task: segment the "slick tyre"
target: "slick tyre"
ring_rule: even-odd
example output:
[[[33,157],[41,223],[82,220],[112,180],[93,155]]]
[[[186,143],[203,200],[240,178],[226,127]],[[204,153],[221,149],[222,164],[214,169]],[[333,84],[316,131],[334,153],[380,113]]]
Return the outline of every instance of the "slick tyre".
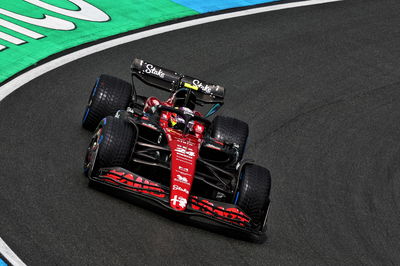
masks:
[[[218,116],[213,120],[212,127],[211,136],[214,138],[226,143],[234,143],[238,145],[239,152],[238,161],[242,159],[244,153],[249,131],[249,128],[247,123],[243,121],[234,118],[223,116]]]
[[[270,200],[271,178],[269,170],[263,167],[257,165],[251,164],[246,164],[242,169],[240,175],[239,187],[237,195],[234,203],[238,205],[247,215],[249,215],[254,222],[263,226]]]
[[[86,130],[94,131],[99,123],[104,117],[115,114],[119,110],[126,110],[132,98],[134,87],[129,83],[118,78],[102,74],[97,80],[89,97],[89,99],[82,121],[82,125]]]
[[[88,176],[94,176],[98,175],[100,169],[106,167],[121,167],[126,168],[128,165],[132,150],[135,144],[137,134],[136,127],[122,119],[110,116],[108,116],[101,121],[93,137],[87,151],[84,164],[84,173]]]

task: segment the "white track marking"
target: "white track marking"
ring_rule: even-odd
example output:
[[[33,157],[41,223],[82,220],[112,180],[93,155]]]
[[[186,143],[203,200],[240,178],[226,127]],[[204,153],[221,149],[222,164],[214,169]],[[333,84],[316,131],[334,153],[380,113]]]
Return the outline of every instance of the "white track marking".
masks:
[[[26,264],[12,251],[4,241],[0,238],[0,253],[6,258],[8,262],[15,266],[26,266]]]
[[[0,101],[17,89],[36,78],[48,72],[78,59],[116,46],[152,36],[176,30],[217,21],[250,15],[267,12],[285,9],[315,5],[333,2],[343,1],[341,0],[311,0],[307,1],[288,3],[250,9],[230,13],[226,13],[218,15],[205,17],[183,22],[173,24],[135,33],[130,35],[111,40],[82,49],[63,56],[46,63],[26,72],[23,74],[11,80],[0,87]]]
[[[11,35],[7,34],[3,32],[0,32],[0,39],[2,39],[9,42],[14,44],[19,45],[26,43],[25,41]]]
[[[136,33],[98,44],[79,50],[50,61],[31,70],[30,70],[6,83],[0,87],[0,101],[17,89],[36,78],[48,72],[71,62],[92,54],[120,45],[148,37],[193,26],[204,24],[217,21],[256,14],[261,13],[285,9],[308,6],[341,1],[343,0],[308,0],[310,1],[295,2],[284,4],[280,4],[269,6],[249,9],[230,13],[226,13],[218,15],[195,19],[188,21],[176,23]],[[9,262],[15,266],[26,266],[10,248],[0,237],[0,252]],[[0,51],[2,47],[0,44]]]
[[[16,24],[10,22],[3,19],[0,19],[0,26],[7,28],[22,34],[35,39],[39,39],[44,37],[44,36],[34,31],[27,29]]]

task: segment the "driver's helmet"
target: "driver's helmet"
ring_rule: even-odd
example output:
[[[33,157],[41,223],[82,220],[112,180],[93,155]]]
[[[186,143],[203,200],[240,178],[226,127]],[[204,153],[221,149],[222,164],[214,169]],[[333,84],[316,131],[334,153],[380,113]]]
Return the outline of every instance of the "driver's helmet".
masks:
[[[196,96],[190,90],[185,88],[181,88],[173,94],[172,98],[171,96],[173,106],[176,107],[180,108],[181,107],[186,107],[192,110],[196,109],[195,108],[196,102]],[[185,105],[186,97],[188,93],[190,94],[189,97],[188,101]]]
[[[184,118],[180,116],[181,115],[175,113],[171,113],[169,120],[169,126],[175,129],[179,129],[183,130],[185,126],[185,122]],[[194,112],[190,109],[186,107],[177,108],[182,111],[186,114],[194,116]],[[192,120],[191,120],[188,125],[189,130],[191,131],[193,128],[194,121]]]

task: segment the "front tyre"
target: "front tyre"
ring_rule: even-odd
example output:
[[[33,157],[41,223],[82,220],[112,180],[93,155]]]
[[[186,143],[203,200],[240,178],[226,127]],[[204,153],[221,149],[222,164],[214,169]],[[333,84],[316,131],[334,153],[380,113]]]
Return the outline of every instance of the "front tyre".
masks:
[[[124,120],[110,116],[108,116],[101,121],[91,141],[86,154],[84,164],[84,173],[88,176],[94,176],[98,175],[100,169],[106,167],[121,167],[125,168],[128,166],[132,150],[136,140],[137,132],[135,127]]]
[[[115,114],[119,110],[126,110],[130,102],[131,102],[134,88],[131,84],[121,79],[103,74],[97,79],[90,95],[89,99],[82,121],[82,126],[90,131],[94,131],[99,123],[104,117]]]
[[[258,224],[265,228],[265,221],[270,200],[271,176],[269,170],[263,167],[253,164],[245,164],[240,173],[239,188],[236,196],[234,202],[236,204],[252,219],[254,223]]]

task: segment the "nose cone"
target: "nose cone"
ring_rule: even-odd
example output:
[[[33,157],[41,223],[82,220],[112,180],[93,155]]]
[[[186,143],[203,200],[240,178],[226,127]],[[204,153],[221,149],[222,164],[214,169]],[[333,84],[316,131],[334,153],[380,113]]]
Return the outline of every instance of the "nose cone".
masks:
[[[191,135],[183,136],[179,131],[171,131],[167,133],[171,137],[168,137],[170,149],[171,149],[171,169],[170,192],[170,206],[177,211],[184,211],[186,208],[194,178],[195,171],[198,154],[199,144],[201,140]]]

